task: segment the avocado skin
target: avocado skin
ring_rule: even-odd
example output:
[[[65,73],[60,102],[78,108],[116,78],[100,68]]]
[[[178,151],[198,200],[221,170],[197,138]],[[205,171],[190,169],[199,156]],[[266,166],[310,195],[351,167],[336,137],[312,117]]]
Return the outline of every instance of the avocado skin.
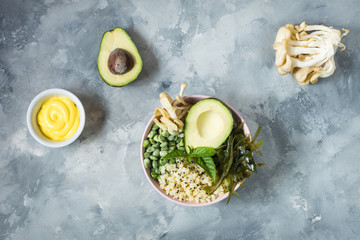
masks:
[[[136,79],[142,70],[143,63],[140,55],[135,45],[126,31],[118,27],[114,29],[109,31],[108,31],[103,34],[98,55],[97,63],[99,75],[107,85],[114,87],[122,87],[128,84]],[[119,48],[126,50],[131,56],[133,58],[134,64],[131,70],[122,75],[116,75],[111,73],[107,66],[108,57],[114,49]],[[108,34],[112,34],[115,36],[119,35],[123,37],[122,42],[118,40],[116,43],[117,45],[110,50],[105,47]],[[126,48],[123,48],[125,44]],[[124,41],[126,43],[123,45]]]

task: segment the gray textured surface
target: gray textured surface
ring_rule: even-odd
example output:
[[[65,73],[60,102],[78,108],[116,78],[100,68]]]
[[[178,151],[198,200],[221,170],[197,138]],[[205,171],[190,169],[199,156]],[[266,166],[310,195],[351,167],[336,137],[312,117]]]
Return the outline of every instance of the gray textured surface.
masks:
[[[0,239],[259,239],[359,239],[360,213],[360,163],[359,154],[360,126],[360,72],[359,27],[360,1],[226,1],[170,3],[166,1],[70,1],[4,1],[0,4]],[[203,94],[216,96],[238,109],[254,132],[258,124],[264,126],[260,137],[266,142],[262,149],[264,156],[256,159],[267,164],[245,184],[245,189],[239,190],[240,198],[234,198],[227,207],[224,202],[205,208],[188,208],[176,205],[161,197],[148,183],[141,169],[139,157],[139,142],[145,124],[159,104],[158,94],[164,90],[173,95],[177,93],[181,82],[190,84],[185,94]],[[351,32],[343,41],[347,46],[347,50],[336,55],[337,70],[334,75],[312,86],[302,87],[290,76],[279,76],[274,66],[274,53],[272,46],[278,28],[288,23],[297,24],[304,20],[309,23],[349,28]],[[66,148],[50,149],[36,143],[27,130],[25,119],[27,108],[32,98],[41,91],[54,87],[65,88],[79,96],[85,106],[87,117],[85,129],[79,140]],[[98,75],[96,63],[102,33],[117,26],[125,28],[138,47],[144,62],[144,69],[137,80],[123,88],[113,88],[106,85]]]

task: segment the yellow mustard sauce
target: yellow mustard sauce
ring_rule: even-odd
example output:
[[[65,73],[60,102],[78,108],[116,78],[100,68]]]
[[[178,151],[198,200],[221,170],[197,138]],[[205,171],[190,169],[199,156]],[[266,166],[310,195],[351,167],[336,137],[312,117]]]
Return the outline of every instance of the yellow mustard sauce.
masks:
[[[79,126],[80,120],[80,113],[76,105],[73,101],[66,97],[62,96],[57,96],[51,98],[44,103],[41,108],[37,115],[37,122],[43,134],[49,138],[56,141],[62,141],[67,139],[74,135],[77,130]]]

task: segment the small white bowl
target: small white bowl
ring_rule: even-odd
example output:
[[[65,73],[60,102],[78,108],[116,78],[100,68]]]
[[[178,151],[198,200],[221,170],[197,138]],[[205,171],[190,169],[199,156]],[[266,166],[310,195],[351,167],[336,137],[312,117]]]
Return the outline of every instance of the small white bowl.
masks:
[[[79,137],[83,130],[85,123],[85,111],[83,106],[80,100],[72,93],[66,90],[62,89],[58,89],[54,88],[55,89],[49,89],[42,92],[37,95],[31,102],[28,108],[27,115],[27,125],[30,132],[34,139],[38,142],[45,146],[54,148],[63,147],[72,143]],[[55,141],[50,139],[44,135],[41,131],[39,126],[37,122],[37,115],[43,104],[49,99],[56,96],[64,96],[68,98],[74,102],[79,110],[80,114],[80,121],[79,126],[77,130],[73,136],[63,141]]]

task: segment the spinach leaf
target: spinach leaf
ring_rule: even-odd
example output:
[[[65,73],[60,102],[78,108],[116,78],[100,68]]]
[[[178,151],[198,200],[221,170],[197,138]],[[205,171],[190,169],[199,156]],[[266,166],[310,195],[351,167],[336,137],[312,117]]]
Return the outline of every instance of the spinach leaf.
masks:
[[[217,151],[213,148],[207,147],[198,147],[194,149],[193,150],[190,154],[189,153],[190,157],[211,157],[216,154]]]
[[[180,158],[178,157],[185,158],[190,165],[191,163],[191,159],[195,157],[195,162],[202,168],[203,168],[210,178],[214,181],[215,181],[216,171],[216,166],[211,156],[215,155],[217,152],[214,148],[206,147],[201,147],[195,148],[193,149],[189,147],[189,155],[184,152],[180,150],[174,150],[166,155],[163,159]]]
[[[216,154],[217,152],[214,148],[206,147],[198,147],[193,149],[189,147],[189,154],[187,154],[184,152],[180,150],[174,150],[166,155],[163,159],[168,159],[181,157],[186,158],[196,157],[195,158],[199,157],[201,158],[206,157],[210,157]]]
[[[212,158],[210,157],[201,157],[203,158],[197,157],[196,159],[196,163],[202,168],[203,168],[210,178],[214,181],[215,181],[216,173],[216,167],[214,162]]]
[[[183,151],[179,150],[174,150],[163,157],[163,159],[169,159],[182,157],[183,158],[187,158],[187,156]]]

